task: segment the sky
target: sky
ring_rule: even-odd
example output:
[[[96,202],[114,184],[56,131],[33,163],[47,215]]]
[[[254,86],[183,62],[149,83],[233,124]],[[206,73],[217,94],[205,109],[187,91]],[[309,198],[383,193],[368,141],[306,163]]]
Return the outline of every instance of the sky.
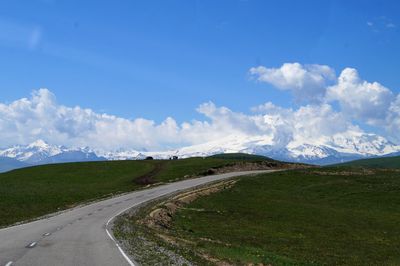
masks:
[[[400,80],[398,72],[400,68],[399,1],[258,1],[254,0],[206,1],[195,0],[167,1],[113,1],[5,0],[0,3],[0,147],[26,143],[41,138],[56,144],[87,145],[108,149],[123,147],[153,149],[162,149],[214,140],[235,132],[239,134],[267,134],[284,135],[284,144],[302,133],[302,138],[329,136],[351,131],[376,133],[399,144],[400,116]],[[326,121],[305,126],[303,117],[306,113],[311,116],[307,121]],[[325,122],[337,118],[334,128]],[[311,131],[318,127],[317,136]],[[273,115],[275,123],[268,122]]]

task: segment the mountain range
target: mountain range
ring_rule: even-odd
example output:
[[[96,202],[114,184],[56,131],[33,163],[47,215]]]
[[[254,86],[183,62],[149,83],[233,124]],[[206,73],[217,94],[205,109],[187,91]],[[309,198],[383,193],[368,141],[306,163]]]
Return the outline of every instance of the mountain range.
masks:
[[[400,155],[400,145],[397,145],[378,135],[356,132],[347,132],[349,133],[335,136],[312,140],[296,139],[284,144],[279,144],[269,136],[229,135],[222,139],[176,149],[158,152],[140,151],[129,149],[122,149],[111,151],[94,150],[88,147],[78,148],[69,148],[64,146],[52,145],[42,140],[38,140],[28,145],[18,145],[0,150],[0,171],[7,171],[12,169],[41,164],[86,161],[115,160],[132,160],[143,159],[148,156],[158,159],[167,159],[172,156],[183,158],[198,156],[202,157],[222,153],[233,153],[237,152],[262,155],[275,159],[284,161],[308,163],[323,165],[343,162],[365,158],[396,155]]]

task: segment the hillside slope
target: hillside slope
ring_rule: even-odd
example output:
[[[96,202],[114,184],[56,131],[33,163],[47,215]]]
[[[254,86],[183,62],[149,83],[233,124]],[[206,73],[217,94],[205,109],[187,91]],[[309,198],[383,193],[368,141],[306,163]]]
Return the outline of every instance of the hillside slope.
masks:
[[[396,156],[392,157],[386,157],[374,158],[357,160],[340,164],[336,164],[335,166],[350,166],[357,167],[378,168],[400,168],[400,156]]]
[[[9,224],[71,207],[77,204],[141,188],[155,183],[175,181],[218,172],[227,167],[244,162],[240,160],[210,158],[191,158],[179,160],[147,160],[135,161],[131,160],[72,163],[42,165],[15,170],[0,174],[0,227]],[[275,167],[284,167],[286,164],[274,163]],[[267,162],[260,167],[270,167],[271,163]]]
[[[400,255],[398,249],[400,230],[400,204],[400,172],[386,169],[359,169],[342,167],[344,168],[323,168],[304,170],[285,171],[255,176],[240,177],[236,183],[223,184],[219,190],[214,189],[204,193],[199,197],[189,196],[187,192],[161,203],[146,207],[139,214],[131,215],[127,214],[118,220],[117,229],[119,239],[130,245],[128,250],[144,265],[169,264],[178,259],[189,261],[197,265],[400,265]],[[139,247],[146,243],[146,250]],[[158,215],[162,211],[167,215]]]
[[[349,132],[341,134],[330,137],[312,138],[298,138],[282,143],[268,135],[261,135],[251,136],[234,134],[225,136],[223,138],[180,148],[161,151],[144,151],[122,148],[114,150],[95,150],[88,147],[75,147],[69,148],[64,146],[52,145],[40,139],[28,145],[18,145],[0,150],[0,156],[12,158],[25,163],[34,164],[86,161],[115,160],[136,160],[151,156],[157,159],[167,159],[175,155],[180,158],[199,157],[206,157],[216,154],[241,153],[266,156],[276,160],[324,165],[380,156],[394,155],[400,151],[400,146],[378,135],[358,132]]]

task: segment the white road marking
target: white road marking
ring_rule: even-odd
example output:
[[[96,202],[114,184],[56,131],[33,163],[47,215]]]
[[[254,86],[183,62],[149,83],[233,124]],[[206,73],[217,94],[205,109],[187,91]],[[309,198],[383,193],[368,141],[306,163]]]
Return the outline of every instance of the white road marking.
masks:
[[[131,266],[135,266],[135,265],[125,253],[120,246],[109,232],[107,228],[106,231],[106,232],[110,239],[114,242],[118,249],[125,259],[129,264]]]
[[[26,247],[28,248],[32,248],[36,246],[37,242],[33,242],[31,243]]]
[[[134,207],[147,201],[149,194],[143,194],[133,198],[139,199],[144,197],[144,199],[139,201],[138,202],[133,204],[127,208],[119,212],[109,219],[106,224],[105,229],[108,236],[115,244],[118,249],[123,256],[125,260],[130,264],[128,265],[135,266],[135,262],[133,262],[125,253],[107,228],[109,224],[116,216],[120,215],[133,207]],[[161,197],[164,195],[169,194],[172,192],[178,192],[186,189],[178,189],[176,190],[165,193],[159,193],[161,194],[156,197]],[[0,233],[3,230],[9,230],[16,227],[28,225],[26,224],[10,227],[4,229],[0,229]],[[25,247],[35,247],[37,244],[37,242],[33,242],[29,245]],[[42,220],[38,220],[27,224],[31,225],[44,221]],[[61,230],[66,226],[61,226],[57,228],[57,230]],[[14,263],[10,261],[7,265],[8,266],[9,266]],[[206,183],[210,182],[205,179],[205,183]],[[199,186],[203,185],[203,183],[202,183],[197,186]],[[153,192],[154,193],[149,193],[151,194],[155,193]],[[108,205],[111,206],[113,205]],[[76,208],[72,209],[73,210]],[[45,218],[48,219],[50,218]]]
[[[5,263],[5,266],[11,266],[13,263],[13,261],[9,261],[6,265]]]
[[[132,261],[122,249],[118,243],[111,234],[107,228],[110,222],[116,217],[120,215],[130,209],[136,206],[142,204],[140,203],[146,202],[146,200],[142,200],[142,201],[136,203],[127,208],[124,209],[120,211],[109,219],[106,224],[105,226],[105,230],[110,239],[112,240],[117,247],[118,249],[130,266],[136,266]],[[161,198],[161,197],[172,193],[170,192],[166,192],[157,196],[157,198]],[[136,197],[137,199],[140,198],[144,197],[144,195],[140,195]],[[147,194],[154,194],[155,192],[156,191],[152,191]],[[177,189],[179,190],[175,190],[174,192],[178,192],[182,190]],[[200,186],[203,185],[205,184],[200,184]],[[113,205],[108,205],[111,206]]]
[[[117,247],[118,249],[130,266],[136,266],[128,256],[123,250],[118,243],[111,234],[107,228],[110,222],[116,217],[120,215],[130,209],[144,202],[142,201],[143,202],[138,202],[131,206],[122,210],[110,218],[107,222],[105,228],[105,230],[110,239],[112,240]],[[161,197],[165,195],[170,194],[170,192],[168,192],[160,195],[159,197]]]

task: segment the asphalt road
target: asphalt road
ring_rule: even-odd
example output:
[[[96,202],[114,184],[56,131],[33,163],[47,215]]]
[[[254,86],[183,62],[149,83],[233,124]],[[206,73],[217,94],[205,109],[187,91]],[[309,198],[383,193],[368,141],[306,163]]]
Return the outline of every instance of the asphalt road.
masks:
[[[216,181],[236,176],[268,172],[273,170],[255,171],[237,172],[208,176],[200,178],[181,181],[144,190],[130,193],[77,208],[72,209],[52,217],[16,226],[0,229],[0,266],[20,265],[39,266],[71,265],[75,266],[86,265],[134,265],[133,260],[128,258],[115,241],[111,233],[112,220],[118,215],[129,209],[147,201],[172,193]]]

